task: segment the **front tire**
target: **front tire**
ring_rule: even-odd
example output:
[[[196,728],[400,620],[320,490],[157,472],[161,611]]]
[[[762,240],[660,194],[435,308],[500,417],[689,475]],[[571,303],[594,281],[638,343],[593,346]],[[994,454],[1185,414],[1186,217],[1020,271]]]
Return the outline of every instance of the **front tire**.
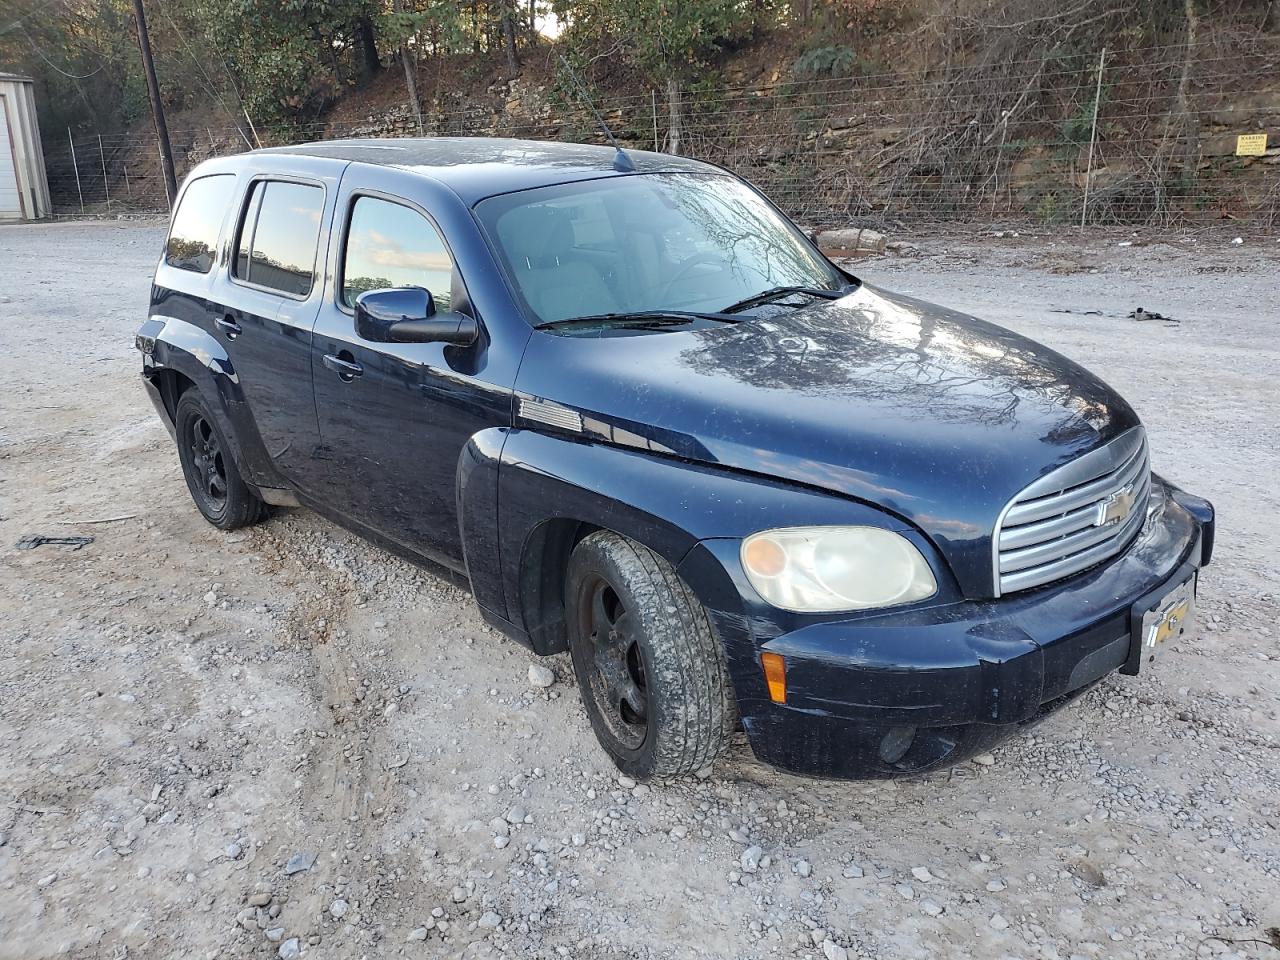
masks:
[[[175,411],[175,433],[179,456],[186,482],[195,505],[210,524],[222,530],[232,530],[257,522],[265,515],[265,505],[247,487],[230,453],[230,447],[205,403],[194,388],[182,393]]]
[[[646,548],[615,533],[600,531],[585,538],[575,549],[570,560],[566,586],[566,617],[571,655],[583,701],[596,736],[621,771],[636,779],[678,776],[703,768],[724,751],[734,723],[734,707],[723,649],[702,606],[667,561]]]

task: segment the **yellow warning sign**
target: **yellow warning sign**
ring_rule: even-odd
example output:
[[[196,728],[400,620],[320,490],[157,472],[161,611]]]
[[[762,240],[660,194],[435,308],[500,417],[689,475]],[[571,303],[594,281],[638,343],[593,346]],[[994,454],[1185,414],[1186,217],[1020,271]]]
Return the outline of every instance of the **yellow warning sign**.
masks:
[[[1268,135],[1265,133],[1237,135],[1236,156],[1260,156],[1266,153]]]

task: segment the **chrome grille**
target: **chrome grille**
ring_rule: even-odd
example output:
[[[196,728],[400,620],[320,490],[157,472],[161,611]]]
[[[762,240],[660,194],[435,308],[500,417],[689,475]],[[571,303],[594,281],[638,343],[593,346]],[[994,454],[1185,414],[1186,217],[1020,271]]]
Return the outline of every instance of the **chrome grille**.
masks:
[[[1106,560],[1123,550],[1143,525],[1150,491],[1150,463],[1144,430],[1135,426],[1114,440],[1043,477],[1028,486],[1008,504],[997,522],[994,539],[994,572],[997,595],[1028,589],[1070,576]]]

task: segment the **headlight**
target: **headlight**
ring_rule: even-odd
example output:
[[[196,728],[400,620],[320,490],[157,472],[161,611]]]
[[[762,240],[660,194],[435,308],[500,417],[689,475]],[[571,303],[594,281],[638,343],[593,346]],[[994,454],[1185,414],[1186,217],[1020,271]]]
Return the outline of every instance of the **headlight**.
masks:
[[[929,566],[915,546],[899,534],[879,528],[863,526],[786,528],[761,532],[744,539],[741,550],[742,563],[752,586],[773,606],[796,612],[835,612],[903,604],[933,596],[938,586]]]

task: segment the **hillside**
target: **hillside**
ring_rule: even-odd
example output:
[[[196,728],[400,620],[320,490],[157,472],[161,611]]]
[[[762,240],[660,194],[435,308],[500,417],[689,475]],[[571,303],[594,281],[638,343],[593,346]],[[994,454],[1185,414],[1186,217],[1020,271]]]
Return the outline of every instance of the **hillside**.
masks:
[[[513,71],[499,49],[423,58],[414,69],[425,134],[499,135],[600,141],[602,137],[560,58],[573,57],[596,105],[622,141],[637,148],[672,150],[721,163],[760,184],[787,211],[813,224],[939,221],[1194,225],[1243,220],[1263,231],[1274,230],[1280,211],[1280,37],[1269,20],[1238,14],[1169,18],[1164,30],[1062,21],[1047,31],[1017,23],[995,32],[924,17],[882,24],[859,40],[776,28],[718,50],[694,81],[659,83],[621,56],[584,56],[565,41],[529,41]],[[389,61],[372,78],[344,89],[313,117],[272,124],[230,123],[234,111],[206,100],[176,113],[170,121],[180,168],[248,145],[333,137],[417,135],[420,129],[401,64]],[[101,159],[114,198],[127,165],[134,208],[163,207],[151,130],[141,120]],[[55,191],[64,211],[77,200],[65,155],[49,150]],[[1262,156],[1235,156],[1238,134],[1269,133],[1268,149]],[[81,194],[94,176],[81,171]]]

